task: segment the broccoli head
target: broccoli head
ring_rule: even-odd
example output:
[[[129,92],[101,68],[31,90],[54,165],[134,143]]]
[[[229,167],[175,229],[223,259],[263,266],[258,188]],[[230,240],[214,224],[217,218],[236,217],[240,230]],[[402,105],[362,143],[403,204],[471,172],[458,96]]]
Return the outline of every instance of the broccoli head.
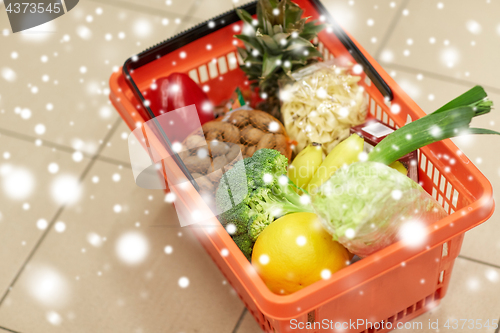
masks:
[[[247,232],[248,225],[250,217],[252,213],[250,208],[246,202],[241,202],[241,203],[229,210],[220,214],[219,217],[220,222],[224,225],[229,234],[233,236],[239,235]]]
[[[250,261],[254,243],[250,238],[248,234],[246,233],[233,237],[233,240],[243,253],[248,260]]]

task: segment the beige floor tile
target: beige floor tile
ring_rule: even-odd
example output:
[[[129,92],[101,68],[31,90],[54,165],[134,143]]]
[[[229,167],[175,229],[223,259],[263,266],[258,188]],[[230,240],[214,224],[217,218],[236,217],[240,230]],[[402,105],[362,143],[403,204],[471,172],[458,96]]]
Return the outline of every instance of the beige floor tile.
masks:
[[[32,250],[64,200],[68,198],[76,199],[75,185],[89,160],[85,157],[79,162],[74,161],[71,154],[43,146],[37,146],[33,143],[4,135],[0,135],[0,265],[0,295],[3,295]]]
[[[255,320],[251,314],[247,311],[244,316],[236,333],[255,333],[262,332],[262,330]]]
[[[385,61],[442,74],[454,78],[462,78],[496,87],[500,87],[498,79],[497,60],[500,49],[499,38],[500,27],[497,13],[500,12],[500,3],[496,1],[481,0],[475,1],[462,0],[420,1],[412,0],[407,7],[407,15],[402,15],[389,40],[380,58],[381,62]]]
[[[66,223],[66,230],[61,233],[51,231],[0,308],[0,324],[13,329],[29,333],[66,332],[231,332],[244,308],[237,296],[189,230],[180,227],[172,205],[164,201],[164,192],[141,189],[134,184],[130,170],[97,161],[84,181],[85,195],[76,205],[64,211],[58,219]],[[172,252],[164,250],[168,245]],[[44,285],[47,289],[36,289]],[[190,286],[182,285],[188,281]]]
[[[407,73],[400,71],[392,71],[389,66],[388,71],[393,73],[397,82],[416,102],[425,112],[432,112],[452,99],[471,88],[474,84],[464,85],[438,80],[419,75],[418,70],[414,73]],[[482,135],[476,135],[452,139],[468,157],[483,173],[489,180],[493,187],[497,204],[500,199],[497,195],[500,191],[500,157],[491,150],[500,144],[500,136]],[[466,256],[494,264],[500,265],[500,242],[497,236],[500,232],[500,212],[498,208],[488,221],[466,233],[461,253]],[[500,131],[500,113],[498,109],[494,109],[491,113],[474,119],[472,125],[476,127],[482,127]],[[500,105],[500,94],[489,92],[489,97],[496,105]]]
[[[380,0],[367,2],[363,1],[339,0],[324,0],[322,2],[337,22],[359,42],[368,52],[374,56],[389,28],[393,19],[401,11],[401,0],[394,1],[386,0]]]
[[[215,17],[228,11],[233,9],[236,6],[241,6],[252,1],[246,0],[198,0],[193,11],[191,16],[193,17],[202,19],[204,21]]]
[[[103,0],[104,3],[112,3],[117,6],[125,8],[128,8],[146,12],[153,12],[154,10],[155,15],[167,15],[165,16],[173,15],[177,18],[182,19],[186,15],[190,15],[190,10],[197,0],[144,0],[140,1],[128,0]]]
[[[452,332],[456,333],[475,332],[491,333],[496,332],[494,327],[499,323],[500,305],[498,299],[500,296],[500,270],[495,268],[458,258],[455,263],[454,269],[447,294],[438,307],[414,319],[413,322],[422,323],[423,329],[405,329],[395,330],[394,332],[416,333],[419,332]],[[472,322],[469,322],[462,328],[464,321],[459,321],[462,319],[471,319],[476,322],[481,322],[483,326],[487,320],[490,328],[471,329],[466,326]],[[439,330],[429,329],[429,319],[432,323],[438,321]],[[448,329],[444,326],[449,319],[452,329]],[[458,326],[453,330],[454,319],[458,320]]]
[[[129,164],[130,160],[128,146],[128,137],[130,133],[130,129],[128,127],[125,122],[121,122],[117,129],[104,148],[100,155],[101,156],[111,158],[115,160]]]
[[[45,33],[18,34],[0,35],[0,43],[7,52],[0,52],[0,80],[2,88],[0,102],[0,127],[67,146],[90,153],[95,153],[100,143],[118,116],[108,101],[108,80],[115,66],[120,66],[130,56],[172,35],[178,26],[173,22],[163,25],[161,17],[149,15],[94,2],[82,2],[67,14],[38,28],[38,31],[50,31]],[[0,15],[0,30],[8,28],[7,15]]]

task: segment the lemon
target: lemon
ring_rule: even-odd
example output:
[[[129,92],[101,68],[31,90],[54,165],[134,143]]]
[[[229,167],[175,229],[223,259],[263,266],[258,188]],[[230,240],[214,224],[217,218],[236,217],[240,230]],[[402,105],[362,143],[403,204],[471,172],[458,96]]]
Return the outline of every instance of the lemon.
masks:
[[[346,266],[349,260],[349,253],[342,245],[332,239],[331,235],[323,228],[317,215],[312,213],[293,213],[280,218],[268,226],[259,236],[254,246],[252,257],[252,263],[260,276],[271,291],[278,294],[291,294],[321,279],[328,279],[335,272]]]

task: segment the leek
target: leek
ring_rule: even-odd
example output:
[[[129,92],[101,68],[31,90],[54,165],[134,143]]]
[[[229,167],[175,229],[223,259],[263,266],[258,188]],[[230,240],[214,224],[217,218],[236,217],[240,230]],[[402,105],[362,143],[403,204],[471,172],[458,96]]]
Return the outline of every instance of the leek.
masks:
[[[492,101],[487,99],[487,95],[482,87],[477,86],[446,104],[434,112],[410,123],[400,128],[389,135],[378,144],[368,156],[368,161],[379,162],[388,165],[396,161],[407,154],[415,150],[438,141],[466,134],[500,134],[499,132],[480,128],[469,128],[470,123],[473,118],[490,112],[493,105]]]

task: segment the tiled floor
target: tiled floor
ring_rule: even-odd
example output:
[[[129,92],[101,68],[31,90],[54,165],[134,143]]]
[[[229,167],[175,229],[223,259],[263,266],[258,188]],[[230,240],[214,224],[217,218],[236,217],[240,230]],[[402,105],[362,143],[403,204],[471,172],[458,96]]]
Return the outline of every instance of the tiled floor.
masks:
[[[0,195],[0,332],[44,333],[49,332],[222,332],[252,333],[261,330],[188,229],[180,228],[172,205],[165,202],[161,192],[141,189],[134,184],[129,166],[127,143],[128,130],[107,100],[107,82],[112,71],[131,55],[180,31],[231,8],[232,0],[147,0],[89,0],[80,2],[73,11],[30,34],[10,34],[6,14],[0,13],[0,176],[2,188]],[[500,106],[500,87],[495,60],[500,50],[500,3],[487,0],[394,0],[324,0],[325,5],[345,28],[374,56],[425,111],[430,112],[477,83],[485,85],[495,103]],[[481,319],[496,324],[500,315],[500,268],[499,213],[495,213],[488,222],[467,233],[460,257],[456,263],[448,294],[439,307],[415,320]],[[475,137],[454,140],[491,181],[495,190],[500,189],[500,159],[495,151],[499,138]],[[498,130],[500,116],[497,111],[474,122],[479,126]],[[492,327],[481,332],[496,332]],[[465,328],[453,332],[471,332]]]

